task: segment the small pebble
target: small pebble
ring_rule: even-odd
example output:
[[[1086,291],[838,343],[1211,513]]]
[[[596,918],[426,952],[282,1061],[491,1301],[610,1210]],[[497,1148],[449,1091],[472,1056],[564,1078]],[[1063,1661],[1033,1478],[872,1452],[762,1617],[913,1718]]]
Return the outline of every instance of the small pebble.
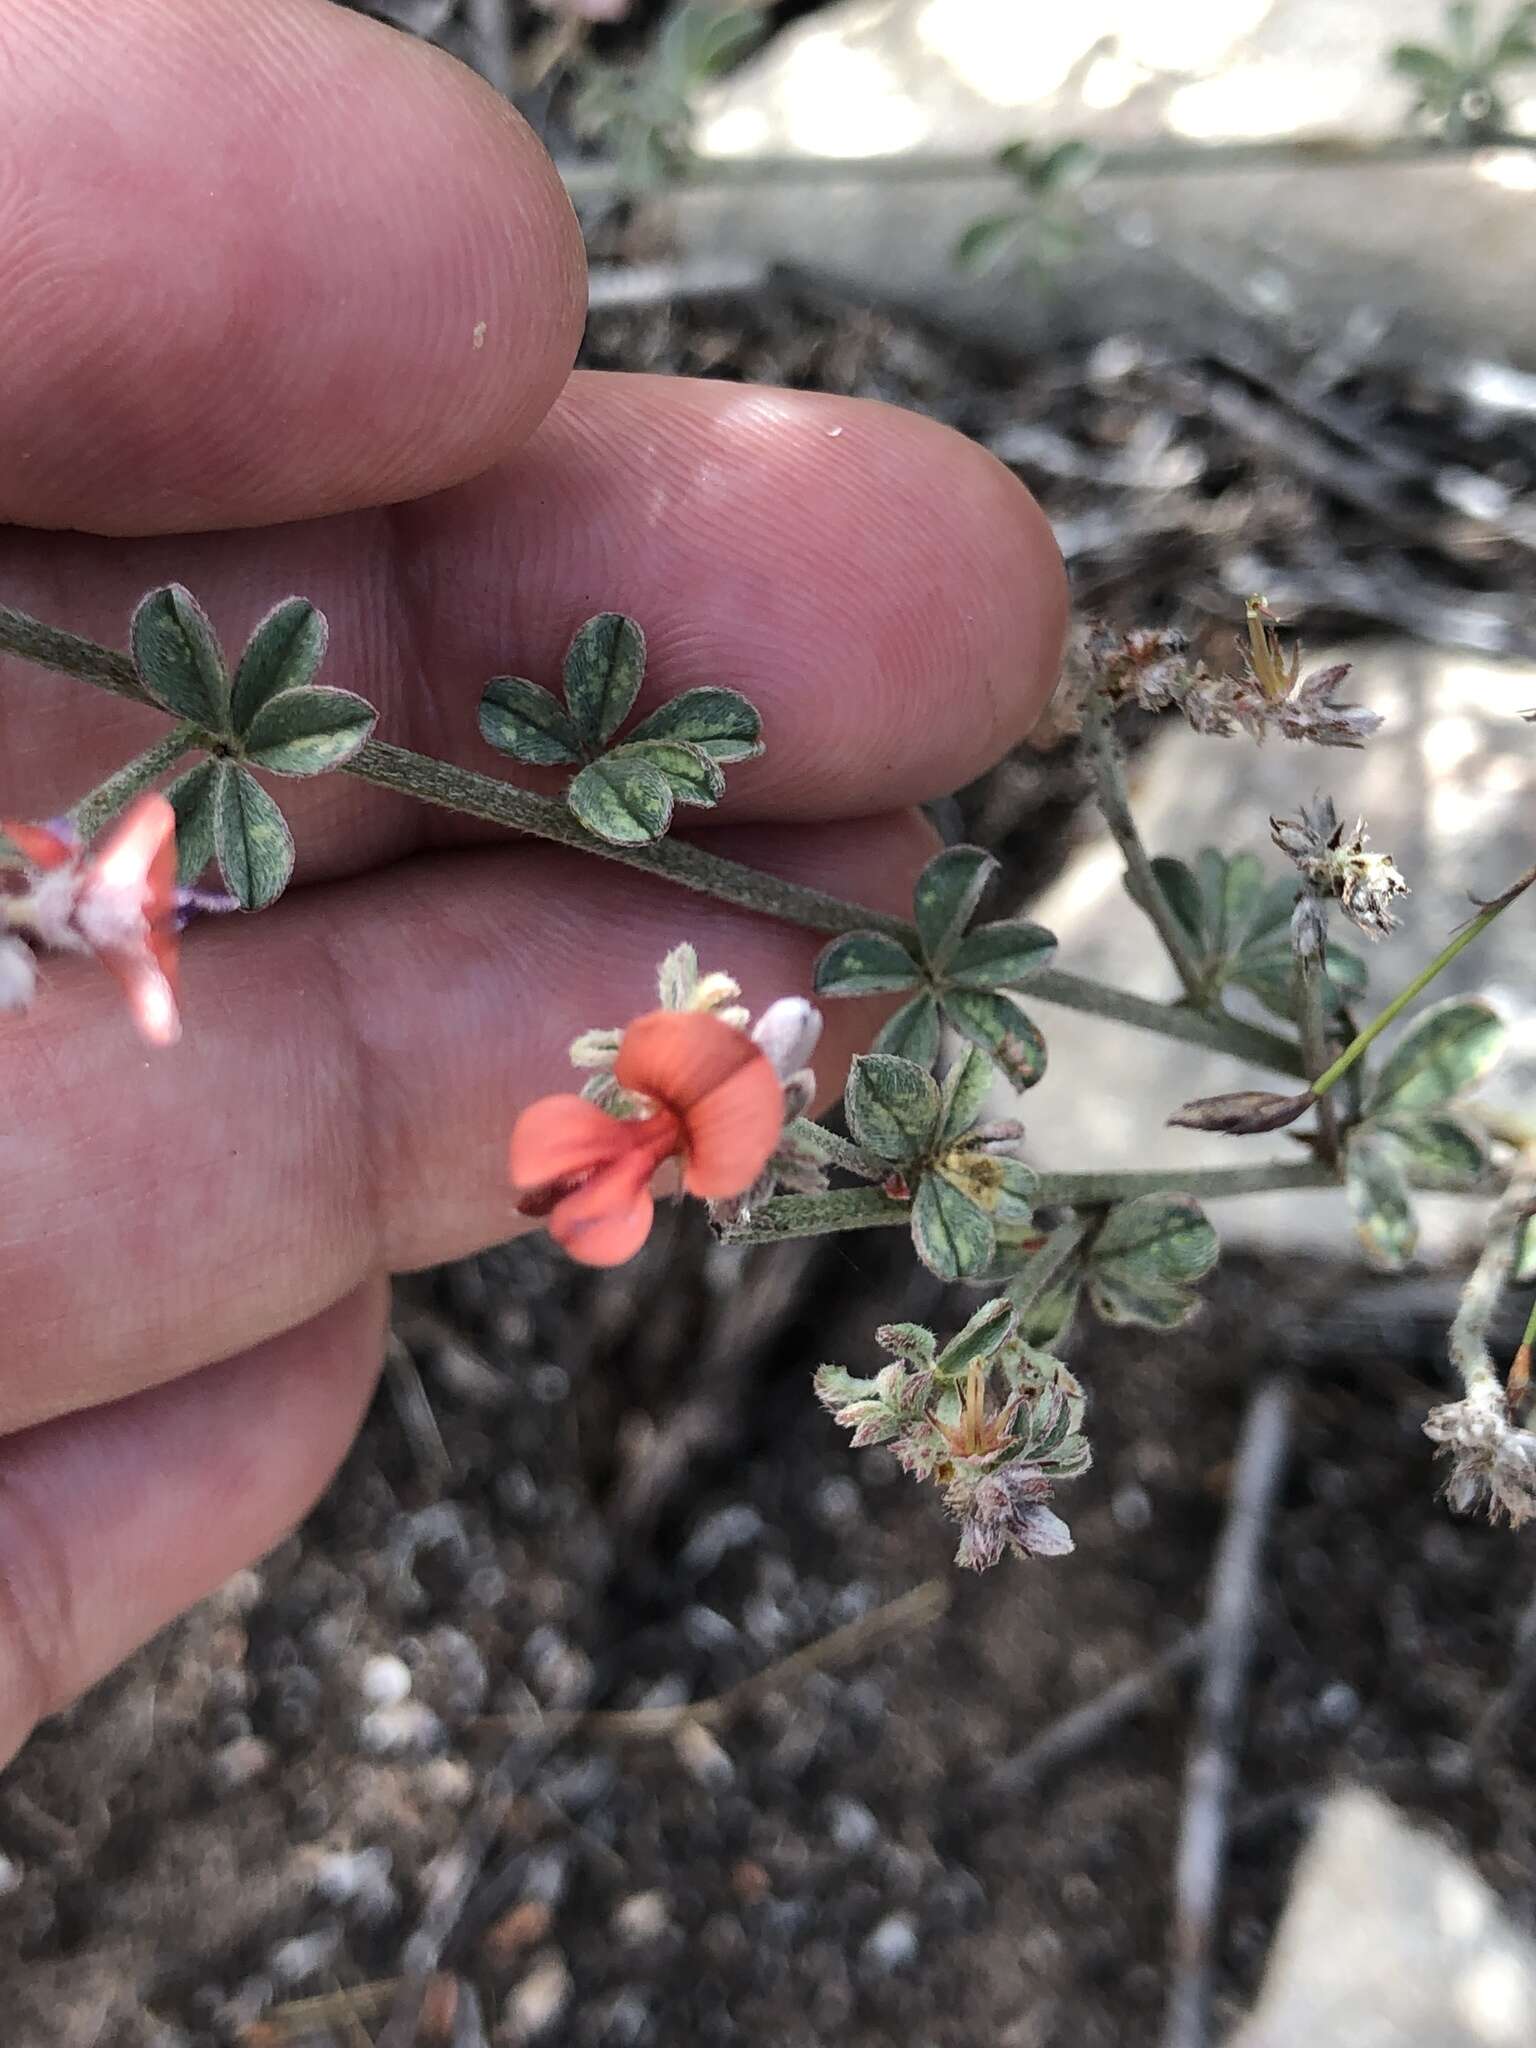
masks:
[[[761,1863],[747,1858],[735,1863],[730,1873],[729,1884],[736,1896],[747,1903],[753,1903],[766,1897],[772,1888],[770,1875]]]
[[[828,1527],[841,1527],[858,1517],[861,1507],[861,1495],[858,1486],[851,1478],[840,1476],[827,1479],[818,1487],[814,1499],[814,1510],[819,1520]]]
[[[269,1952],[268,1967],[275,1983],[291,1990],[331,1965],[341,1948],[340,1927],[329,1925],[279,1943]]]
[[[411,1671],[402,1658],[394,1654],[386,1653],[370,1657],[363,1666],[359,1679],[359,1689],[370,1705],[376,1707],[387,1707],[399,1704],[411,1693],[413,1682]]]
[[[473,1770],[461,1758],[440,1757],[433,1759],[424,1767],[416,1781],[426,1797],[433,1802],[456,1807],[464,1805],[473,1794],[475,1783]]]
[[[491,1923],[482,1938],[482,1947],[491,1964],[504,1968],[528,1950],[534,1948],[547,1939],[553,1925],[554,1915],[550,1906],[540,1899],[525,1899]]]
[[[321,1855],[315,1865],[314,1881],[316,1890],[333,1904],[355,1906],[363,1918],[379,1920],[387,1917],[397,1904],[397,1895],[390,1880],[393,1860],[389,1849],[376,1846],[354,1851],[330,1851]]]
[[[734,1624],[718,1611],[703,1604],[694,1604],[685,1611],[682,1619],[683,1633],[692,1647],[705,1650],[727,1647],[737,1640],[738,1632]]]
[[[571,1975],[563,1954],[558,1949],[548,1949],[537,1955],[523,1978],[509,1995],[503,2008],[503,2023],[511,2042],[520,2044],[534,2039],[558,2019],[570,1998],[573,1986]]]
[[[411,1752],[422,1753],[435,1746],[444,1737],[443,1723],[431,1709],[418,1700],[406,1699],[392,1705],[377,1707],[362,1717],[358,1725],[358,1734],[363,1747],[378,1755],[398,1755]]]
[[[713,1570],[728,1552],[755,1541],[764,1532],[764,1523],[758,1511],[749,1504],[739,1503],[717,1510],[698,1523],[689,1537],[682,1554],[681,1563],[685,1571],[704,1574]]]
[[[1152,1500],[1146,1489],[1139,1484],[1132,1482],[1117,1488],[1111,1499],[1111,1513],[1118,1528],[1129,1534],[1143,1533],[1151,1526],[1154,1514]]]
[[[717,1787],[731,1783],[735,1776],[735,1765],[732,1758],[709,1728],[699,1721],[684,1721],[673,1740],[674,1750],[684,1768],[693,1779],[700,1784]]]
[[[10,1857],[0,1853],[0,1898],[7,1897],[20,1888],[22,1881],[22,1872],[20,1866]]]
[[[1314,1710],[1317,1720],[1326,1727],[1343,1728],[1355,1720],[1360,1710],[1360,1699],[1354,1688],[1344,1681],[1333,1681],[1322,1689],[1316,1700]]]
[[[650,2022],[649,2007],[637,1991],[626,1989],[616,1994],[609,2003],[602,2017],[598,2037],[604,2048],[636,2048],[649,2032]]]
[[[867,1967],[881,1974],[887,1974],[910,1965],[918,1956],[919,1944],[916,1929],[911,1919],[904,1914],[893,1914],[881,1921],[866,1938],[861,1948],[861,1958]]]
[[[638,1944],[654,1941],[666,1932],[671,1923],[667,1899],[661,1890],[651,1890],[634,1894],[622,1901],[612,1917],[615,1930],[624,1941]]]
[[[836,1795],[827,1801],[826,1820],[828,1832],[835,1846],[845,1854],[853,1855],[869,1848],[879,1839],[879,1824],[870,1809],[861,1802],[851,1797]]]
[[[243,1736],[223,1745],[210,1760],[210,1775],[216,1787],[226,1790],[236,1790],[252,1783],[269,1769],[274,1761],[274,1752],[269,1744],[256,1736]]]

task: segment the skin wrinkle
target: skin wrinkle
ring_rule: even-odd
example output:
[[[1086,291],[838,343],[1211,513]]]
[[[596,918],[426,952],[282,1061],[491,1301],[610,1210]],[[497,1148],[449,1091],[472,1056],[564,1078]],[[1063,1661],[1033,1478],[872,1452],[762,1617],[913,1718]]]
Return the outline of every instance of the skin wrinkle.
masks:
[[[552,402],[572,362],[583,318],[580,235],[560,182],[525,127],[473,74],[365,19],[305,0],[224,7],[219,68],[242,82],[231,120],[209,83],[208,0],[161,0],[144,20],[104,19],[94,46],[70,9],[71,34],[54,53],[24,33],[0,157],[7,232],[0,252],[0,516],[121,533],[292,516],[438,488],[479,470],[521,439]],[[18,448],[34,439],[37,419],[51,423],[18,492]],[[98,109],[79,78],[111,77],[115,91]],[[273,432],[273,422],[313,421],[309,432]],[[352,108],[347,149],[330,145]],[[476,321],[487,321],[487,347],[470,343]]]

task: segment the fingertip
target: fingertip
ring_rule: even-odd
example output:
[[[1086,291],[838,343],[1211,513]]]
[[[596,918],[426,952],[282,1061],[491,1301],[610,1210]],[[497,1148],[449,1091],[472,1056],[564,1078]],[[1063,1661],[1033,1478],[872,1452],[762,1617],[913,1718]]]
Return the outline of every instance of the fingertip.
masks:
[[[54,0],[17,0],[8,16],[0,92],[0,521],[111,534],[168,532],[299,519],[422,495],[476,474],[520,443],[552,404],[573,362],[584,310],[581,234],[552,164],[515,112],[462,64],[326,0],[265,0],[261,8],[206,0],[86,0],[61,14]]]

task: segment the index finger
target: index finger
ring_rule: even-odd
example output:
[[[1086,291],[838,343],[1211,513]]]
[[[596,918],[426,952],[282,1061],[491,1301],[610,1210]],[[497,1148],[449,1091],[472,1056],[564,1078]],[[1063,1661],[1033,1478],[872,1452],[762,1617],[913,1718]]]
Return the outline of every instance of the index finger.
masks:
[[[0,522],[114,534],[169,532],[290,520],[417,496],[482,471],[530,433],[564,385],[580,335],[585,293],[580,233],[553,167],[519,117],[471,72],[438,52],[321,0],[82,0],[9,0],[0,19]]]

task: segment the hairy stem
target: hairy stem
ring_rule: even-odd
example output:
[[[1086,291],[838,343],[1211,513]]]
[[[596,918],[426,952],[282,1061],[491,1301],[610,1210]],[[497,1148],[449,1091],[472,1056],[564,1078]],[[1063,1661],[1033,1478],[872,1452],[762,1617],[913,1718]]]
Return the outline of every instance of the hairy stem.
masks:
[[[1020,1317],[1041,1300],[1071,1259],[1087,1232],[1088,1224],[1074,1213],[1058,1226],[1007,1290]]]
[[[1519,1162],[1506,1189],[1490,1217],[1487,1238],[1477,1262],[1464,1287],[1448,1343],[1450,1361],[1461,1378],[1467,1396],[1503,1407],[1505,1390],[1487,1338],[1503,1290],[1515,1266],[1527,1221],[1536,1211],[1536,1157],[1528,1152]]]
[[[1313,1083],[1328,1064],[1329,1043],[1327,1011],[1324,996],[1324,973],[1321,959],[1312,953],[1296,953],[1294,965],[1305,1077]],[[1323,1155],[1330,1165],[1337,1167],[1341,1156],[1339,1120],[1333,1099],[1325,1094],[1317,1099],[1317,1127]],[[1326,920],[1326,908],[1320,903],[1319,914]]]
[[[1320,1099],[1344,1076],[1375,1040],[1418,995],[1433,982],[1446,966],[1481,935],[1523,890],[1523,884],[1487,906],[1444,947],[1431,963],[1385,1006],[1330,1065],[1312,1083],[1312,1093]]]
[[[1040,1173],[1035,1196],[1041,1206],[1095,1206],[1158,1192],[1177,1192],[1208,1199],[1337,1184],[1334,1172],[1319,1162],[1286,1160],[1229,1168]],[[829,1195],[785,1195],[760,1204],[745,1222],[724,1228],[723,1241],[734,1244],[769,1242],[855,1229],[907,1225],[912,1204],[871,1188],[842,1191]]]
[[[1133,815],[1125,770],[1125,759],[1108,706],[1092,700],[1084,715],[1083,738],[1093,771],[1098,805],[1122,855],[1131,896],[1154,926],[1190,1001],[1199,1009],[1207,1008],[1209,997],[1199,961],[1160,887]]]
[[[561,800],[536,796],[508,783],[379,741],[371,741],[341,770],[378,786],[637,868],[734,904],[830,935],[872,928],[904,940],[916,938],[907,922],[821,891],[786,882],[681,841],[664,840],[652,846],[617,848],[585,832]],[[1301,1074],[1301,1055],[1293,1041],[1242,1020],[1158,1003],[1059,969],[1044,969],[1029,979],[1026,996],[1248,1060],[1287,1074]],[[53,628],[10,608],[0,607],[0,650],[140,702],[150,703],[126,654]]]
[[[90,840],[138,795],[153,786],[178,760],[200,743],[201,735],[195,724],[177,724],[161,739],[110,776],[72,807],[69,816],[82,840]]]
[[[785,1135],[816,1155],[827,1164],[852,1173],[867,1181],[880,1181],[888,1177],[890,1167],[866,1153],[858,1146],[822,1125],[802,1117],[795,1120],[789,1127]]]

